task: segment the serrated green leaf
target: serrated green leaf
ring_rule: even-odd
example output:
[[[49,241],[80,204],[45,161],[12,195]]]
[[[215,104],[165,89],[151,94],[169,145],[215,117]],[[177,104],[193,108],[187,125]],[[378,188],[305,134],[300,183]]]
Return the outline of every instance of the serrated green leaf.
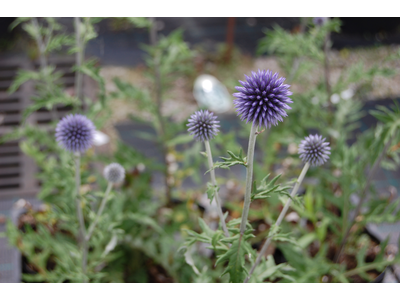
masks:
[[[228,169],[232,166],[237,165],[242,165],[247,166],[247,161],[246,157],[243,157],[242,150],[241,148],[239,154],[240,155],[235,155],[233,152],[228,150],[227,152],[229,156],[230,157],[222,157],[220,158],[224,161],[219,161],[215,163],[211,169],[207,170],[205,174],[216,168],[219,168]]]
[[[267,181],[270,175],[271,174],[268,174],[262,179],[260,184],[257,188],[256,183],[255,181],[253,184],[253,191],[251,195],[251,200],[258,199],[265,199],[272,196],[275,193],[281,196],[291,196],[288,192],[289,186],[282,187],[279,185],[275,185],[276,181],[280,178],[281,174],[278,175],[268,182]]]
[[[214,232],[215,233],[211,228],[210,229],[203,219],[199,217],[198,219],[199,225],[205,234],[210,237],[214,236]]]
[[[245,259],[244,257],[246,253],[244,245],[246,242],[244,239],[240,240],[238,235],[227,252],[219,257],[216,262],[216,265],[220,264],[228,260],[228,265],[222,275],[229,274],[230,278],[229,281],[235,283],[240,283],[244,281],[248,273],[244,266]]]
[[[219,242],[222,236],[225,236],[222,234],[224,233],[220,231],[216,231],[213,236],[212,239],[212,243],[211,241],[212,246],[214,249],[215,250],[216,250],[218,242]]]

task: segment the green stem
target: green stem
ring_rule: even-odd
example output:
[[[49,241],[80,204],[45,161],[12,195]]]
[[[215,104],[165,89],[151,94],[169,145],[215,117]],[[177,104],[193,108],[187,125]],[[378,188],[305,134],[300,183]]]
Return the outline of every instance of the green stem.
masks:
[[[46,45],[43,42],[42,37],[40,31],[40,27],[37,18],[32,18],[31,23],[35,29],[35,40],[39,50],[39,57],[41,70],[47,68],[47,61],[46,57],[45,52]]]
[[[155,111],[158,124],[158,136],[160,137],[161,147],[163,154],[165,166],[164,178],[165,184],[166,194],[166,198],[169,205],[172,200],[171,190],[171,186],[169,182],[169,178],[171,175],[169,172],[169,166],[170,164],[167,157],[169,150],[166,144],[166,126],[162,112],[162,97],[163,87],[161,79],[160,66],[160,55],[158,50],[154,52],[153,62],[154,64],[154,83],[156,103],[156,107]],[[150,17],[149,20],[151,21],[150,34],[150,39],[151,45],[156,49],[158,44],[156,22],[154,17]]]
[[[332,93],[330,81],[330,68],[328,54],[330,49],[329,44],[330,46],[330,33],[327,33],[324,40],[323,50],[324,56],[324,73],[326,89],[328,101],[328,105],[329,112],[333,112],[333,108],[331,100],[330,100]]]
[[[275,224],[277,228],[281,223],[287,212],[291,204],[292,200],[295,196],[310,166],[311,165],[307,162],[303,168],[302,172],[297,180],[288,200],[287,201],[278,218]],[[255,269],[258,265],[260,263],[261,259],[265,254],[272,240],[273,236],[272,234],[266,241],[263,246],[258,256],[257,257],[256,261],[252,267],[247,278],[245,279],[244,283],[248,282]]]
[[[247,160],[246,186],[245,191],[245,196],[243,209],[241,221],[240,232],[240,239],[241,239],[245,231],[250,206],[251,202],[251,190],[252,186],[253,168],[254,152],[257,134],[258,134],[256,126],[252,125],[249,138]]]
[[[82,66],[84,51],[84,46],[82,42],[81,25],[80,17],[75,17],[75,34],[77,51],[76,54],[76,64],[78,69]],[[82,94],[83,88],[82,90],[83,83],[82,78],[82,74],[80,70],[76,70],[75,77],[75,94],[78,99],[82,102],[83,100],[83,92]]]
[[[210,170],[211,180],[212,184],[217,187],[217,184],[216,180],[215,171],[213,167],[213,162],[211,150],[210,145],[208,140],[205,141],[205,146],[207,155],[209,168],[211,171]],[[226,237],[229,237],[229,232],[226,226],[225,220],[223,214],[221,204],[221,199],[220,199],[218,191],[216,191],[215,194],[215,200],[217,204],[217,208],[222,227]]]
[[[106,202],[108,196],[112,188],[112,183],[109,183],[97,214],[96,218],[89,228],[88,233],[84,238],[84,243],[82,249],[82,265],[83,273],[86,274],[87,261],[88,251],[88,243],[90,239],[102,213],[104,209]],[[87,279],[85,277],[84,282],[87,282]]]
[[[39,50],[39,52],[40,68],[41,72],[47,72],[48,62],[47,63],[46,53],[46,49],[48,46],[49,40],[53,31],[53,26],[49,24],[49,30],[47,36],[45,37],[45,41],[43,41],[43,38],[40,31],[40,27],[37,18],[32,18],[31,23],[35,30],[35,41]],[[53,106],[50,111],[50,113],[52,121],[58,120],[58,114],[56,108]],[[45,84],[47,92],[47,93],[51,93],[51,88],[49,84]]]
[[[389,265],[393,264],[393,261],[385,261],[383,262],[372,263],[368,265],[367,265],[351,270],[348,271],[343,274],[344,276],[348,277],[350,276],[360,274],[358,273],[363,272],[375,269],[378,267],[385,267]]]
[[[98,211],[96,217],[94,221],[89,228],[88,232],[86,236],[86,240],[88,243],[90,239],[97,224],[104,209],[108,196],[112,189],[113,185],[111,182],[109,182],[106,191],[102,200]]]
[[[85,236],[86,236],[86,231],[85,226],[82,209],[80,195],[80,188],[81,184],[80,175],[80,153],[76,151],[75,156],[75,177],[76,193],[75,197],[76,201],[76,210],[79,223],[79,237],[78,239],[80,242],[81,247],[82,251],[82,269],[84,276],[86,273],[86,255],[87,251],[86,248],[87,248]]]

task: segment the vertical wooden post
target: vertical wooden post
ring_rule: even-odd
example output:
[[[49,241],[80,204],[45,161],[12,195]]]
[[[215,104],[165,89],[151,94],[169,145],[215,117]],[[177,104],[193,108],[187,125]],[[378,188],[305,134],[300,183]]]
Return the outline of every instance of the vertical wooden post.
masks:
[[[236,17],[229,17],[228,19],[226,37],[226,46],[227,46],[224,57],[224,63],[228,63],[231,61],[232,55],[233,46],[234,36],[235,22],[236,24]]]

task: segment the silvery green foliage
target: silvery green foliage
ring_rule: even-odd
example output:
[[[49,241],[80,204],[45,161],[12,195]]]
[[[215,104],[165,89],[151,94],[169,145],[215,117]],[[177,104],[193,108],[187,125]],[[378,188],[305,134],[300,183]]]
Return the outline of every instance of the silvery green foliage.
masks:
[[[123,181],[125,177],[125,170],[120,164],[116,163],[111,163],[104,168],[103,174],[107,181],[111,183],[119,183]]]
[[[339,240],[348,210],[354,208],[348,201],[350,194],[357,194],[365,183],[365,172],[374,161],[373,152],[383,148],[383,141],[392,138],[397,128],[396,110],[380,112],[377,117],[382,123],[375,129],[359,135],[352,145],[345,144],[360,117],[360,100],[365,84],[370,83],[376,75],[390,76],[390,71],[377,67],[351,66],[331,89],[338,94],[352,84],[356,85],[354,99],[340,100],[332,114],[324,107],[329,99],[325,91],[323,78],[316,84],[307,81],[310,59],[316,64],[322,61],[321,46],[327,30],[332,30],[335,20],[329,20],[325,26],[314,26],[303,34],[293,34],[278,28],[268,36],[273,40],[263,41],[263,48],[267,45],[280,57],[287,75],[294,69],[296,58],[307,58],[299,61],[297,71],[289,83],[302,83],[306,91],[294,95],[291,115],[281,125],[268,133],[268,139],[258,139],[267,156],[259,158],[254,170],[256,179],[266,179],[254,185],[252,198],[259,197],[266,207],[268,214],[264,216],[267,226],[279,214],[282,198],[276,191],[284,192],[285,185],[279,187],[265,176],[277,167],[282,168],[282,157],[278,156],[275,147],[285,146],[303,136],[312,128],[318,128],[322,135],[334,140],[335,148],[330,157],[330,168],[314,168],[312,176],[319,179],[318,187],[307,186],[304,197],[297,199],[305,206],[293,205],[294,212],[312,226],[302,227],[294,222],[278,228],[271,227],[269,234],[276,233],[275,246],[281,250],[288,262],[284,264],[275,264],[270,256],[258,266],[252,278],[254,282],[270,281],[291,282],[321,282],[327,275],[334,282],[345,282],[353,280],[346,269],[327,258],[328,244]],[[180,223],[168,215],[169,208],[164,212],[161,205],[152,201],[151,174],[144,173],[128,177],[121,194],[113,193],[117,200],[107,202],[107,213],[99,224],[99,229],[90,245],[89,261],[91,266],[89,272],[90,280],[98,282],[121,282],[126,280],[126,271],[134,265],[137,271],[130,279],[146,281],[148,277],[141,277],[148,268],[147,262],[149,258],[164,269],[177,282],[193,282],[198,280],[242,282],[255,258],[254,240],[267,232],[254,233],[251,224],[246,225],[245,235],[239,240],[239,218],[228,222],[230,237],[226,238],[221,229],[213,230],[200,218],[200,231],[188,230],[188,238],[182,250],[195,247],[197,241],[208,244],[217,257],[218,264],[215,268],[215,260],[194,254],[189,266],[182,265],[183,258],[175,254],[178,246],[176,228],[183,225],[194,229],[189,217]],[[40,170],[37,178],[43,183],[38,197],[52,208],[41,214],[35,230],[29,227],[24,233],[10,223],[7,227],[10,243],[17,245],[30,262],[35,261],[41,273],[23,276],[26,281],[64,282],[82,282],[79,257],[80,253],[75,240],[77,223],[70,213],[75,211],[71,195],[75,194],[71,154],[58,147],[53,135],[35,126],[28,126],[14,131],[8,138],[24,138],[20,144],[23,152],[34,159]],[[25,112],[25,116],[37,109],[57,104],[72,105],[77,111],[81,105],[54,83],[60,76],[53,68],[49,67],[39,72],[19,72],[14,89],[27,80],[40,81],[37,102]],[[162,57],[161,77],[164,90],[168,89],[172,75],[177,69],[187,67],[188,63],[177,63],[180,58],[190,57],[183,41],[175,36],[164,38],[161,44],[147,51],[154,57]],[[400,217],[397,208],[400,200],[384,201],[372,193],[372,200],[364,205],[368,211],[358,226],[362,229],[366,222],[397,222]],[[138,100],[141,108],[154,114],[156,105],[151,96],[152,92],[117,81],[119,85],[117,94],[122,98]],[[145,163],[146,169],[159,170],[160,166],[139,154],[136,150],[119,142],[115,161],[132,170],[138,163]],[[83,64],[81,71],[99,82],[99,105],[88,109],[90,118],[97,124],[103,123],[95,116],[104,114],[106,99],[104,81],[93,61]],[[370,281],[370,274],[362,271],[372,266],[366,259],[368,240],[357,229],[351,236],[351,249],[357,249],[358,276]],[[188,134],[175,136],[185,125],[168,124],[168,136],[164,137],[171,147],[193,140]],[[103,194],[96,191],[87,192],[82,189],[85,219],[91,220],[93,214],[89,209]],[[390,263],[385,257],[385,243],[381,243],[381,249],[373,263],[379,273],[388,265],[399,262],[398,254]],[[300,162],[296,154],[284,158],[286,175],[280,180],[285,180],[299,169]],[[199,143],[193,143],[192,155],[184,154],[192,170],[198,170],[201,162]],[[82,159],[82,184],[93,187],[93,178],[88,159],[85,155]],[[231,152],[221,167],[240,165],[246,166],[246,158]],[[397,135],[385,159],[394,166],[396,146],[399,140]],[[238,133],[219,135],[215,139],[230,145]],[[320,246],[315,255],[310,256],[309,244]],[[47,270],[48,262],[58,261],[53,269]],[[53,229],[63,229],[68,234],[52,233]],[[105,189],[104,180],[99,180],[94,183]],[[332,214],[329,207],[334,207],[339,213]],[[220,278],[223,267],[228,275]],[[186,213],[186,205],[178,211]],[[164,215],[157,216],[156,211],[163,211]],[[334,194],[331,187],[339,187]],[[51,86],[50,94],[45,88]]]
[[[324,67],[324,55],[323,46],[328,33],[339,30],[339,19],[327,19],[323,26],[315,26],[309,17],[308,26],[304,32],[289,32],[276,26],[274,31],[267,31],[267,37],[261,41],[259,51],[276,53],[289,80],[289,84],[302,84],[304,91],[292,96],[293,101],[291,114],[282,125],[268,132],[268,139],[257,138],[265,153],[266,159],[254,166],[255,178],[263,178],[271,169],[282,168],[282,161],[287,165],[289,160],[290,167],[285,166],[286,172],[292,174],[301,164],[298,155],[294,154],[297,150],[304,161],[321,167],[312,169],[312,176],[319,179],[319,186],[306,185],[306,195],[293,197],[292,208],[299,218],[308,220],[313,226],[312,230],[301,227],[294,221],[290,225],[283,223],[282,228],[271,226],[268,233],[288,261],[287,265],[273,263],[270,257],[255,269],[251,282],[275,281],[288,282],[320,282],[328,278],[334,282],[349,282],[355,278],[328,257],[328,242],[340,243],[343,227],[348,219],[349,210],[354,208],[349,201],[349,195],[361,193],[366,181],[366,172],[382,152],[386,141],[395,136],[389,151],[384,155],[384,159],[394,168],[398,166],[400,160],[396,158],[400,149],[394,145],[399,142],[398,121],[398,109],[389,110],[381,108],[379,112],[372,113],[383,123],[354,137],[353,132],[362,116],[360,100],[363,96],[365,86],[370,84],[376,76],[391,76],[394,71],[378,65],[368,68],[361,64],[347,66],[339,79],[331,87],[332,93],[336,93],[340,100],[332,104],[335,108],[331,111],[327,109],[332,95],[328,95],[325,78],[321,76],[317,83],[310,80],[309,70],[316,67]],[[247,248],[252,242],[251,238],[239,240],[239,229],[231,223],[227,226],[231,234],[229,238],[224,237],[221,230],[213,231],[205,226],[205,222],[199,220],[201,232],[191,232],[183,249],[194,246],[196,241],[210,244],[217,256],[218,265],[223,264],[231,282],[240,282],[246,276],[248,268],[254,261],[254,253]],[[386,218],[391,222],[400,221],[400,214],[394,209],[399,203],[400,199],[394,200],[388,205],[376,198],[362,206],[369,210],[358,225],[361,231],[367,220],[381,222]],[[369,275],[361,269],[372,266],[366,260],[368,240],[358,230],[350,233],[349,248],[358,250],[356,261],[360,269],[353,272],[367,281],[371,280]],[[261,197],[276,196],[275,191],[281,190],[281,195],[285,193],[284,187],[277,187],[268,179],[253,186],[252,198]],[[317,127],[321,135],[308,137],[291,152],[291,158],[277,155],[276,145],[299,144],[294,141]],[[234,165],[246,165],[247,161],[242,155],[236,155],[230,151],[229,156],[215,163],[213,167],[228,168]],[[268,198],[268,219],[275,219],[280,211],[276,207],[285,201],[283,197]],[[381,250],[373,263],[379,273],[390,263],[384,256],[384,250]],[[320,245],[316,255],[310,256],[310,245]],[[322,136],[330,140],[335,147],[331,154],[329,145]],[[321,165],[330,159],[330,168]],[[245,234],[252,234],[249,223]],[[350,145],[346,142],[355,137],[355,142]],[[332,217],[332,207],[340,212],[340,217],[335,211]],[[239,224],[240,220],[236,219],[233,223]],[[267,234],[263,231],[257,237]],[[400,261],[399,254],[394,260]],[[271,194],[267,192],[276,188]],[[363,248],[356,248],[363,244]]]
[[[300,203],[294,203],[293,208],[299,216],[312,222],[315,230],[302,233],[297,237],[304,242],[311,234],[315,234],[313,239],[302,245],[302,249],[288,244],[279,247],[290,265],[295,268],[296,272],[290,272],[292,279],[298,282],[318,282],[327,274],[335,270],[332,282],[347,282],[352,280],[347,273],[342,271],[326,257],[326,245],[329,234],[333,232],[329,241],[334,240],[337,248],[343,237],[340,233],[348,222],[349,211],[356,208],[349,200],[349,195],[360,194],[365,185],[369,170],[381,153],[385,144],[395,132],[393,118],[396,114],[396,109],[381,111],[375,115],[382,123],[376,127],[354,135],[354,130],[360,127],[359,122],[364,113],[362,109],[362,101],[368,94],[372,81],[378,76],[388,77],[393,75],[393,69],[381,65],[379,60],[368,68],[363,62],[346,64],[337,81],[330,81],[332,93],[338,102],[331,102],[332,95],[328,95],[325,76],[320,76],[316,82],[311,80],[310,71],[318,68],[323,72],[325,63],[324,44],[328,33],[340,31],[340,20],[335,18],[328,19],[323,26],[314,26],[312,18],[307,18],[308,25],[303,32],[290,32],[277,26],[272,30],[267,31],[258,48],[259,53],[273,53],[278,57],[280,65],[286,72],[290,85],[299,84],[306,88],[300,93],[294,93],[291,115],[283,124],[270,133],[266,145],[266,157],[272,164],[258,170],[261,177],[273,165],[279,165],[280,161],[278,157],[271,157],[274,143],[284,143],[288,136],[295,133],[301,136],[306,135],[308,131],[318,129],[321,135],[330,140],[335,147],[330,156],[330,167],[313,168],[313,176],[319,180],[318,188],[313,189],[309,187]],[[389,221],[399,220],[399,215],[394,213],[392,204],[382,204],[382,200],[370,189],[372,199],[362,205],[366,212],[362,222],[356,224],[361,231],[367,220],[383,221],[386,216]],[[400,140],[398,134],[382,161],[382,167],[397,168],[399,164],[398,153],[393,152],[395,143]],[[356,247],[362,238],[362,233],[358,230],[351,231],[348,243],[350,248]],[[368,267],[370,263],[365,263],[367,247],[359,251],[357,258],[358,264]],[[375,261],[380,272],[387,263],[382,250]],[[310,257],[308,245],[315,242],[322,246],[314,257]],[[330,218],[332,206],[339,212],[340,218]],[[357,273],[366,281],[370,280],[365,272]],[[259,269],[258,275],[268,271]],[[327,109],[330,102],[334,109]],[[398,56],[393,55],[390,59],[398,59]],[[331,45],[328,40],[327,49]],[[397,204],[399,199],[392,202]]]

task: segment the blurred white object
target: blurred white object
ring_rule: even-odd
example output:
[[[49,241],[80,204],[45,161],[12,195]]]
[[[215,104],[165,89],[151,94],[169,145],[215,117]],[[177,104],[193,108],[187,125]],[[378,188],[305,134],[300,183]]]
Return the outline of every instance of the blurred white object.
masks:
[[[196,78],[194,85],[193,94],[200,107],[201,106],[204,106],[210,110],[217,113],[222,113],[228,111],[232,106],[232,101],[231,96],[228,91],[226,87],[219,81],[214,76],[204,74]]]
[[[110,141],[110,139],[107,135],[100,131],[98,131],[96,130],[94,134],[94,139],[93,144],[96,146],[100,146],[106,144]]]
[[[351,99],[354,95],[354,91],[352,89],[348,89],[344,91],[342,91],[341,96],[342,99],[346,100]]]
[[[208,198],[207,194],[203,194],[199,200],[199,202],[205,209],[205,213],[204,211],[205,217],[212,219],[218,219],[218,208],[215,199],[210,203],[210,201]],[[215,230],[218,226],[218,223],[216,223],[216,227]]]
[[[298,147],[296,143],[290,143],[288,146],[288,153],[291,154],[296,154],[298,151]]]
[[[311,102],[315,105],[316,105],[320,102],[319,101],[318,97],[314,96],[311,100]]]
[[[333,104],[337,104],[340,100],[340,96],[337,94],[333,94],[330,99]]]
[[[137,168],[139,172],[143,172],[145,169],[146,168],[144,164],[143,163],[139,163],[136,167]]]
[[[300,219],[299,215],[295,212],[294,211],[290,213],[285,217],[285,220],[288,222],[298,222]]]

